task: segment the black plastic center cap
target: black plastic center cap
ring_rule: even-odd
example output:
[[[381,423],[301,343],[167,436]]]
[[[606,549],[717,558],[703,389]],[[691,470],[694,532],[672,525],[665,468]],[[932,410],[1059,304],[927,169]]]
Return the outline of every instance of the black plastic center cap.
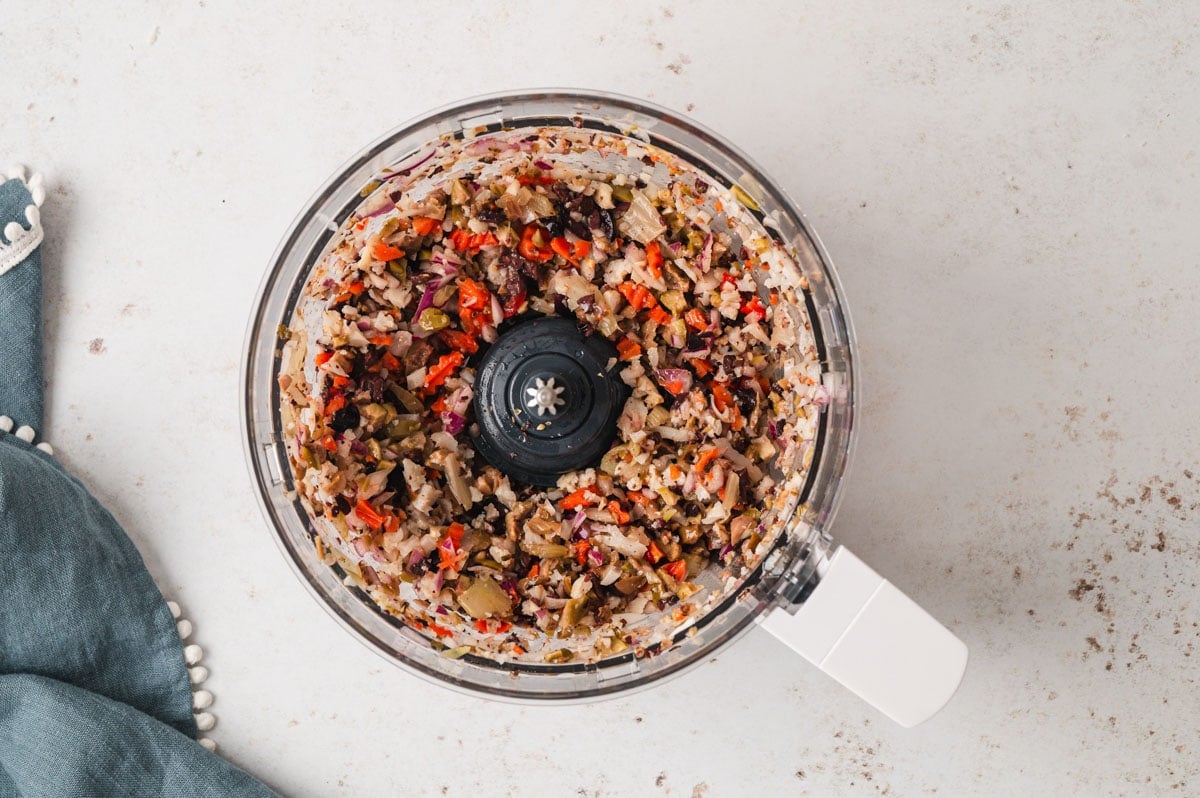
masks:
[[[616,423],[630,390],[618,377],[621,368],[615,348],[600,335],[583,336],[574,321],[556,317],[540,317],[523,323],[506,332],[483,356],[479,364],[473,405],[480,432],[475,440],[476,448],[488,461],[514,479],[540,486],[553,486],[561,474],[595,465],[609,448],[616,434]]]

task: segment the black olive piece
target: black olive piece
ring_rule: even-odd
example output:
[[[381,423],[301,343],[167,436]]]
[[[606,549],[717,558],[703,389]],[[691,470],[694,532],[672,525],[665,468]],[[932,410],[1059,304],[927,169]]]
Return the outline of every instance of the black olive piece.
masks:
[[[421,562],[425,569],[426,570],[434,571],[438,569],[440,561],[440,557],[437,549],[435,547]]]
[[[340,514],[348,514],[351,510],[351,506],[348,500],[343,496],[339,494],[334,501],[335,507]]]
[[[739,407],[744,415],[750,415],[757,404],[758,400],[758,392],[747,380],[743,380],[736,385],[733,390],[734,395]]]
[[[404,479],[403,469],[399,464],[389,472],[386,483],[388,490],[395,492],[401,499],[407,499],[409,495],[405,478]]]
[[[579,238],[586,241],[592,241],[592,234],[587,224],[579,220],[572,219],[568,222],[567,229]]]
[[[489,205],[480,209],[475,213],[476,217],[482,221],[493,224],[502,224],[506,221],[506,217],[503,211],[495,206]]]
[[[350,429],[357,427],[360,422],[360,413],[355,405],[348,403],[346,406],[336,412],[330,421],[329,426],[338,432],[344,432]]]

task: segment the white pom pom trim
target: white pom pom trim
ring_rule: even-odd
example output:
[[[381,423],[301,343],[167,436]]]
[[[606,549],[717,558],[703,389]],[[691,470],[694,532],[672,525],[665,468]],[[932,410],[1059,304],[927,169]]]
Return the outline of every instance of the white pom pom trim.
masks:
[[[0,415],[0,432],[8,433],[12,433],[21,440],[27,443],[31,443],[36,439],[37,435],[35,431],[26,424],[16,429],[15,434],[13,431],[15,424],[14,420],[10,417],[5,415]],[[37,444],[35,448],[50,455],[54,455],[54,449],[49,443],[42,441]]]
[[[27,181],[24,167],[18,164],[9,167],[7,171],[7,179],[16,179],[25,184],[30,193],[33,203],[25,208],[25,216],[29,225],[28,230],[18,222],[12,221],[5,225],[3,233],[8,243],[0,241],[0,277],[25,260],[43,241],[43,230],[41,225],[39,207],[45,202],[45,192],[44,181],[40,173],[34,173]]]
[[[182,617],[182,610],[176,602],[168,600],[167,605],[173,619],[176,623],[176,628],[181,640],[185,642],[183,653],[185,662],[188,667],[188,676],[192,689],[192,705],[197,729],[202,732],[212,731],[216,724],[216,717],[208,711],[215,701],[214,693],[199,686],[209,678],[209,670],[201,664],[204,654],[202,647],[193,643],[185,644],[194,632],[192,621]],[[216,743],[208,737],[199,737],[198,742],[209,751],[215,751]]]

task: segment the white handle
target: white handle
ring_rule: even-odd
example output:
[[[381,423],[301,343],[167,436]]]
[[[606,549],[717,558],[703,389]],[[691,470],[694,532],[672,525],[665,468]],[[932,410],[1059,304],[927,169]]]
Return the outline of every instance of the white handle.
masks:
[[[938,621],[845,548],[839,546],[829,561],[828,568],[809,597],[793,615],[780,607],[767,615],[761,626],[876,708],[904,727],[912,727],[928,719],[946,704],[960,685],[968,658],[967,647]]]

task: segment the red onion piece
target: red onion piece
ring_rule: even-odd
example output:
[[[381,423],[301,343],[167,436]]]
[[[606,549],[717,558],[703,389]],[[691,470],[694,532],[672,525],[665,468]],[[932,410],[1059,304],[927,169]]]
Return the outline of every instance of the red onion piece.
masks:
[[[395,210],[396,205],[389,199],[383,206],[363,216],[363,219],[373,218]]]
[[[446,411],[440,414],[440,419],[442,423],[444,431],[452,435],[456,435],[462,432],[465,427],[466,419],[457,413]]]
[[[425,288],[413,317],[415,319],[419,319],[423,311],[433,306],[434,298],[437,288],[430,283]]]
[[[660,384],[671,382],[681,382],[683,385],[680,395],[687,392],[692,387],[693,379],[691,372],[684,369],[670,368],[656,370],[655,376]]]

